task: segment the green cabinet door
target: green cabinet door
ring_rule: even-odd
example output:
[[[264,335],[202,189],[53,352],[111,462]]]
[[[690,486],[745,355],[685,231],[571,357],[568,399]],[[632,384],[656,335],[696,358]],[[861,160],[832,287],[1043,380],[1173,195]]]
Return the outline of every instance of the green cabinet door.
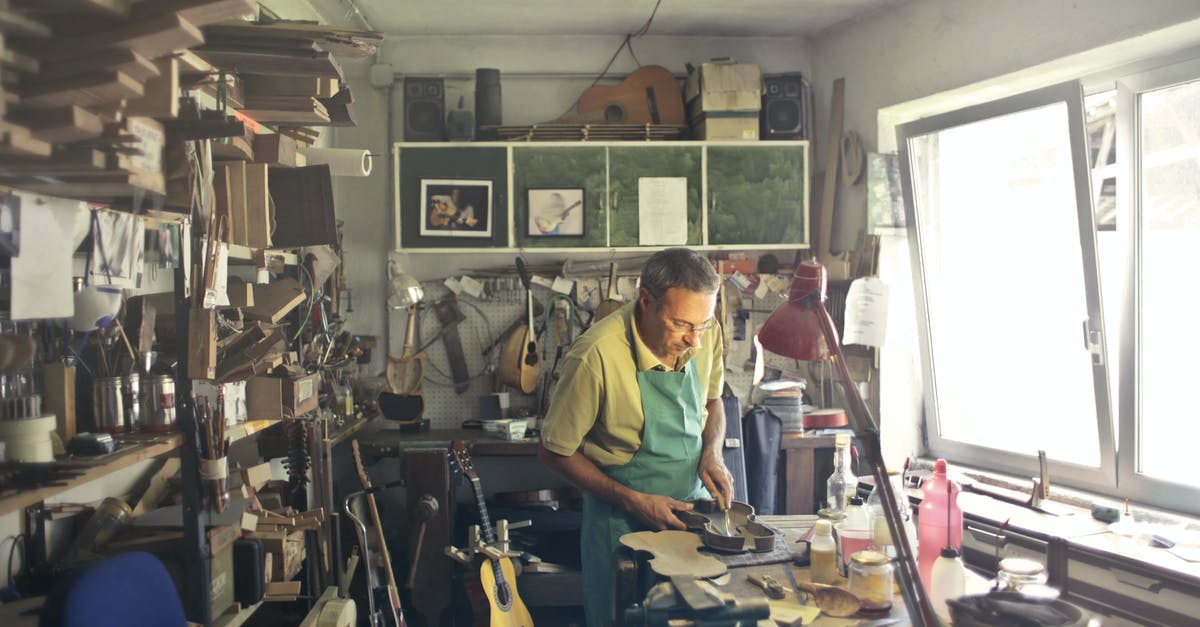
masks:
[[[397,162],[397,177],[400,193],[399,219],[402,248],[480,248],[508,246],[508,227],[507,150],[503,147],[414,146],[406,144],[400,146]]]
[[[639,246],[639,180],[644,177],[686,178],[687,183],[687,246],[702,245],[702,207],[701,203],[702,167],[702,147],[696,144],[670,145],[613,145],[608,148],[610,201],[609,213],[611,246]]]
[[[519,247],[605,247],[607,239],[607,215],[605,210],[606,184],[605,147],[594,146],[515,146],[512,151],[515,243]]]
[[[707,145],[708,225],[708,244],[715,245],[807,244],[809,240],[808,228],[807,143],[762,142],[754,145]]]

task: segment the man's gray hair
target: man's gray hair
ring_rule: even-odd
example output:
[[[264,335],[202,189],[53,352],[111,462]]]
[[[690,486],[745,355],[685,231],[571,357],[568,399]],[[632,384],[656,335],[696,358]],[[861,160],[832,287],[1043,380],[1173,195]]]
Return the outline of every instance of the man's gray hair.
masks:
[[[689,291],[707,294],[716,293],[720,286],[720,278],[707,258],[691,249],[683,248],[670,248],[654,254],[646,263],[642,271],[640,286],[646,288],[655,298],[662,297],[671,287],[679,287]]]

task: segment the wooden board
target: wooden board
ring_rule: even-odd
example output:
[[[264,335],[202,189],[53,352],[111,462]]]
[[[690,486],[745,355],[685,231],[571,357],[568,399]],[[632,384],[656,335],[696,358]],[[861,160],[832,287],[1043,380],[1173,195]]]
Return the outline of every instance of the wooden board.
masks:
[[[293,38],[301,36],[316,40],[323,49],[328,50],[338,57],[353,58],[365,58],[375,53],[384,40],[383,33],[353,30],[346,28],[299,21],[278,21],[268,24],[256,24],[236,23],[216,25],[208,29],[215,34],[226,35],[250,33],[258,37]]]
[[[256,50],[229,50],[200,47],[193,50],[197,55],[215,66],[240,73],[263,74],[289,76],[315,76],[343,79],[341,67],[329,52],[269,53]]]
[[[0,154],[23,156],[48,157],[52,154],[52,145],[33,137],[27,128],[7,121],[0,121]]]
[[[244,313],[247,318],[276,323],[302,302],[304,301],[307,295],[300,283],[294,279],[288,277],[266,285],[255,285],[254,298],[255,303],[254,307],[245,309]]]
[[[241,161],[232,161],[226,166],[230,191],[229,204],[230,228],[227,241],[234,244],[246,245],[247,227],[246,204],[246,163]]]
[[[65,176],[107,173],[107,157],[103,152],[89,148],[62,146],[58,146],[47,160],[31,160],[26,157],[7,157],[0,161],[0,177],[51,176]]]
[[[114,49],[99,52],[85,57],[66,60],[41,62],[36,80],[45,81],[77,77],[84,74],[111,71],[118,71],[141,83],[160,74],[153,61],[133,50]]]
[[[130,0],[11,0],[12,4],[23,12],[39,16],[48,16],[59,15],[72,18],[77,21],[88,18],[128,19],[130,10]]]
[[[103,130],[103,123],[98,116],[81,107],[69,105],[62,107],[14,107],[9,113],[10,119],[27,127],[36,139],[53,143],[66,143],[93,139],[100,136]]]
[[[218,22],[241,18],[254,12],[256,8],[255,0],[154,0],[138,2],[130,12],[135,19],[173,13],[198,26],[204,26]]]
[[[243,75],[243,80],[246,97],[271,96],[293,96],[323,98],[330,98],[337,92],[339,81],[335,78],[330,78],[302,76]]]
[[[20,13],[9,10],[6,6],[0,9],[0,32],[15,36],[39,38],[48,38],[51,34],[50,28],[41,22]]]
[[[818,228],[813,230],[818,234],[816,251],[818,261],[826,267],[828,280],[849,280],[849,267],[845,252],[834,256],[831,251],[833,221],[835,212],[840,165],[840,148],[843,125],[844,79],[840,78],[834,81],[830,109],[830,117],[826,147],[827,155]]]
[[[159,75],[144,82],[143,97],[132,99],[126,105],[126,115],[174,118],[178,116],[179,110],[179,60],[173,57],[164,57],[155,62]]]
[[[254,136],[254,157],[255,161],[275,166],[296,167],[296,142],[292,137],[277,133],[273,134],[262,134]]]
[[[268,180],[269,172],[269,165],[264,163],[247,163],[245,167],[245,204],[246,226],[246,245],[252,248],[271,248],[271,226],[269,184]]]
[[[72,38],[71,45],[62,45],[62,41],[54,40],[48,43],[40,43],[29,46],[41,60],[58,60],[72,58],[83,58],[100,51],[115,48],[131,50],[151,59],[169,54],[177,50],[189,48],[202,44],[204,40],[202,32],[190,22],[176,14],[171,14],[130,22],[115,28]]]
[[[86,107],[102,106],[130,98],[140,97],[144,94],[143,84],[121,72],[105,72],[78,78],[57,80],[34,84],[23,89],[21,93],[22,104],[34,106],[67,106],[76,105]]]
[[[711,556],[698,553],[703,544],[699,535],[691,532],[672,530],[653,532],[647,531],[624,534],[620,539],[621,544],[635,551],[651,552],[655,556],[649,563],[654,572],[664,577],[681,576],[691,576],[697,578],[707,578],[720,576],[726,572],[727,568],[722,562]]]

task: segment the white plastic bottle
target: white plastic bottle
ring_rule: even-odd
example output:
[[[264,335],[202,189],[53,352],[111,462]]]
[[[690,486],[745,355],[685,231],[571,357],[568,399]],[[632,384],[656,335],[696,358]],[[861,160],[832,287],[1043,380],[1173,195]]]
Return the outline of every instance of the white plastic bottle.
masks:
[[[935,612],[940,620],[950,623],[950,616],[947,600],[962,597],[965,592],[965,579],[963,563],[959,554],[955,548],[947,546],[942,548],[940,555],[933,564],[931,571],[929,591],[931,603]]]
[[[816,521],[814,534],[809,547],[811,580],[815,583],[834,585],[838,583],[840,570],[837,558],[837,550],[836,543],[832,535],[832,525],[830,521],[824,519]]]

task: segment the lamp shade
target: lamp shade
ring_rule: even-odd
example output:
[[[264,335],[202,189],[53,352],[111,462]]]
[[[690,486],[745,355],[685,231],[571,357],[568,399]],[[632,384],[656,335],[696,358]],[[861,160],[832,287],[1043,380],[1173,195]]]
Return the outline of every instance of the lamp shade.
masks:
[[[797,266],[790,289],[788,301],[782,304],[773,311],[757,334],[763,349],[789,358],[805,361],[819,361],[827,357],[830,351],[818,317],[822,312],[826,289],[826,272],[824,266],[808,259]],[[831,341],[837,341],[836,335]]]
[[[423,289],[420,283],[416,278],[402,270],[399,263],[394,260],[389,260],[388,270],[390,277],[390,294],[387,302],[392,309],[403,309],[418,303],[423,299]]]

